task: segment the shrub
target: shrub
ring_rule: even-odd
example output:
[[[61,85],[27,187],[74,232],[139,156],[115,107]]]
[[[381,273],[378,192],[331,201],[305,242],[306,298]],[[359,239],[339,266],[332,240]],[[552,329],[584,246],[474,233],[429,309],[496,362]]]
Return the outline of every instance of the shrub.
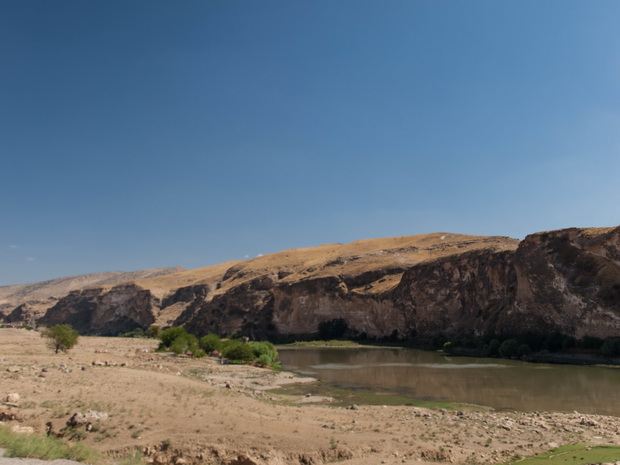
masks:
[[[193,353],[199,350],[198,339],[193,334],[185,333],[181,334],[175,338],[169,347],[172,352],[178,355],[182,354],[186,351],[190,351]]]
[[[60,325],[56,325],[46,329],[40,335],[48,339],[48,345],[57,353],[60,351],[66,352],[77,344],[79,334],[70,324],[62,324]]]
[[[258,363],[264,366],[270,366],[278,361],[279,355],[277,351],[273,345],[269,342],[255,342],[253,341],[248,343],[248,345],[252,351],[255,359]]]
[[[519,343],[517,339],[511,338],[503,341],[498,350],[499,354],[503,357],[509,358],[517,355],[519,347]]]
[[[138,327],[129,332],[119,334],[119,337],[136,338],[144,338],[145,336],[145,332],[142,328]]]
[[[600,351],[602,355],[607,356],[615,356],[620,354],[620,338],[607,338],[601,347]]]
[[[233,361],[248,362],[253,361],[255,357],[253,352],[249,345],[237,340],[229,340],[225,345],[222,350],[223,356]]]
[[[520,358],[527,357],[531,352],[531,350],[528,344],[520,344],[517,350],[517,356],[522,357]]]
[[[499,352],[500,344],[499,340],[495,339],[493,339],[488,343],[490,344],[485,344],[483,347],[482,354],[483,356],[488,357],[497,356]]]
[[[91,449],[81,444],[69,445],[57,438],[52,436],[49,437],[37,434],[22,434],[14,433],[0,425],[0,445],[6,448],[5,455],[8,457],[26,457],[50,460],[71,457],[79,461],[88,462],[92,463],[99,458],[99,454]]]
[[[201,338],[199,344],[201,349],[205,351],[206,353],[210,353],[214,351],[214,350],[221,351],[223,344],[219,336],[215,334],[211,333]]]
[[[146,333],[146,337],[150,338],[154,338],[156,339],[160,338],[161,332],[161,331],[160,327],[156,325],[152,325],[147,329]]]
[[[161,346],[165,348],[169,348],[177,338],[182,337],[188,335],[185,329],[181,327],[171,327],[161,332],[160,337],[161,342]]]

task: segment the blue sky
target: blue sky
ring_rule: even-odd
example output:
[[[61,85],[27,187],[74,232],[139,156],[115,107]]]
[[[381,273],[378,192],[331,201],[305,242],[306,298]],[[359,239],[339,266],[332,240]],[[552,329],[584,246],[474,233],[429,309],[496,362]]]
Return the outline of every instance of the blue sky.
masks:
[[[574,226],[610,226],[619,224],[620,181],[620,1],[525,0],[485,1],[404,0],[274,1],[236,0],[132,1],[120,0],[2,0],[0,10],[0,286],[92,272],[174,266],[193,268],[285,249],[361,239],[442,231],[521,238],[532,232]]]

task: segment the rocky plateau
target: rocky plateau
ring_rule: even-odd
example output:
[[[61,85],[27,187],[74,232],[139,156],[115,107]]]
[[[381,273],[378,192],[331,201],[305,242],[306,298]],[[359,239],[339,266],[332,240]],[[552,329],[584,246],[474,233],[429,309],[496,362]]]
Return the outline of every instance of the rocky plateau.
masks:
[[[156,324],[160,326],[181,325],[197,335],[213,332],[275,339],[316,337],[319,323],[341,318],[347,321],[349,335],[372,338],[459,337],[478,335],[558,332],[579,338],[589,336],[604,338],[620,335],[620,227],[605,228],[575,228],[531,234],[521,241],[505,237],[490,237],[440,233],[358,241],[348,244],[330,244],[311,248],[288,250],[243,261],[229,262],[199,269],[160,273],[154,276],[140,276],[116,282],[95,282],[69,289],[62,295],[42,292],[41,285],[23,285],[20,292],[7,292],[7,287],[0,287],[0,297],[5,322],[25,321],[45,325],[69,323],[85,334],[111,335]],[[29,286],[38,290],[37,294],[25,292]]]

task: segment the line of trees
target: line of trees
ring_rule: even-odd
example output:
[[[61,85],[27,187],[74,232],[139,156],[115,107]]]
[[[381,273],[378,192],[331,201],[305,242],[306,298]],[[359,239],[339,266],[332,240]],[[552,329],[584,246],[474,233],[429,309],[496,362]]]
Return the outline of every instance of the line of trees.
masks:
[[[182,327],[171,327],[160,332],[159,337],[160,341],[159,350],[168,350],[178,355],[190,352],[193,357],[199,358],[209,354],[217,354],[233,362],[250,363],[260,366],[281,369],[278,363],[279,355],[275,347],[268,341],[250,341],[233,338],[222,339],[216,334],[212,333],[199,338],[189,333]]]

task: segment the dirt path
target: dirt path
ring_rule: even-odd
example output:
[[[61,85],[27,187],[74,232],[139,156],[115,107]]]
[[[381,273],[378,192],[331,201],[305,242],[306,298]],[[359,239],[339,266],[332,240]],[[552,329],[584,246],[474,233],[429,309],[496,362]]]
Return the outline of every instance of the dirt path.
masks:
[[[446,463],[491,464],[552,449],[554,445],[572,442],[620,444],[620,418],[593,415],[548,413],[518,413],[473,410],[453,411],[407,407],[360,406],[356,409],[329,406],[328,399],[313,399],[315,403],[301,404],[305,396],[292,397],[265,391],[275,385],[297,381],[296,375],[243,366],[221,365],[210,359],[191,360],[165,356],[152,352],[157,342],[150,340],[111,338],[81,338],[77,347],[68,354],[53,355],[36,332],[0,328],[0,400],[4,401],[9,393],[19,393],[18,407],[0,403],[0,412],[17,414],[19,420],[5,423],[32,427],[39,432],[44,432],[46,423],[50,421],[55,432],[61,432],[69,418],[78,411],[89,417],[90,432],[83,425],[64,435],[113,456],[138,448],[144,453],[146,461],[155,465],[227,464],[236,465],[281,465],[340,463],[345,465]]]

